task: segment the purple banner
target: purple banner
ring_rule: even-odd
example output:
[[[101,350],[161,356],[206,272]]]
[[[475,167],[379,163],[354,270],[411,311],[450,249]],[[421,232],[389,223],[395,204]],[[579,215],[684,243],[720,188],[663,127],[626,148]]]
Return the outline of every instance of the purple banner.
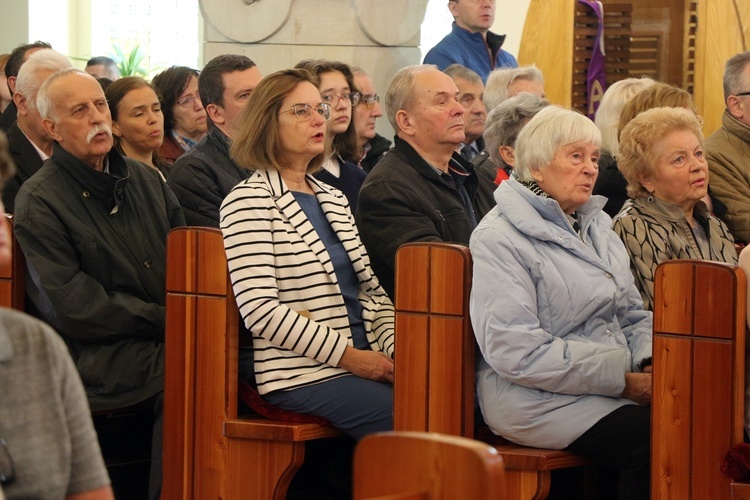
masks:
[[[606,81],[606,65],[604,43],[604,30],[603,9],[602,2],[593,0],[577,0],[582,4],[590,8],[598,16],[598,31],[597,36],[591,56],[587,73],[587,89],[588,99],[587,114],[589,118],[593,120],[597,109],[607,86]]]

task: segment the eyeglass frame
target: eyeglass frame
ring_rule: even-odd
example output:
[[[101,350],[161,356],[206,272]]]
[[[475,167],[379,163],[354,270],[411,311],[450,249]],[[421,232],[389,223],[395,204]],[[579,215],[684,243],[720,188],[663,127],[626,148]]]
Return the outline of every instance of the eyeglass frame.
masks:
[[[368,94],[366,95],[361,95],[360,99],[358,104],[364,104],[369,111],[374,108],[376,102],[379,103],[380,101],[380,96],[377,94]]]
[[[331,115],[331,106],[329,103],[321,102],[317,106],[313,106],[307,103],[300,103],[292,104],[289,108],[279,111],[279,114],[289,112],[293,112],[297,122],[305,122],[311,120],[313,116],[312,110],[316,111],[325,121],[329,120]],[[301,120],[297,112],[296,106],[302,106],[305,110],[310,109],[309,116],[304,116]],[[320,112],[321,107],[324,111]]]
[[[7,465],[9,470],[2,470],[5,468],[0,466],[0,484],[5,485],[11,484],[16,478],[15,466],[7,444],[4,439],[0,438],[0,465]]]
[[[333,94],[333,93],[322,95],[322,97],[324,100],[323,104],[329,104],[331,107],[336,106],[340,103],[341,99],[345,99],[345,101],[349,101],[351,107],[356,106],[359,102],[361,97],[361,93],[357,92],[347,92],[342,94]],[[335,105],[332,103],[333,97],[337,98]],[[330,99],[332,102],[326,102],[325,99]]]
[[[742,92],[730,94],[731,95],[733,95],[737,97],[750,96],[750,91],[744,91],[746,92]]]
[[[202,101],[199,94],[194,95],[187,95],[179,98],[175,100],[175,104],[176,104],[184,108],[187,108],[193,103],[197,100],[202,104]]]

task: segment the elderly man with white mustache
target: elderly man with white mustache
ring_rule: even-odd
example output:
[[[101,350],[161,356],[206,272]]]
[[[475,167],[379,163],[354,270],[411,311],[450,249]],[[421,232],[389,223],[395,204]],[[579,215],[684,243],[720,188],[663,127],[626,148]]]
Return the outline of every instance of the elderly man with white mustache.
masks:
[[[149,498],[158,498],[161,481],[161,424],[163,404],[166,238],[170,229],[186,222],[176,197],[155,171],[134,160],[122,157],[113,147],[110,112],[102,88],[92,76],[72,68],[59,71],[48,78],[38,91],[37,104],[45,130],[55,141],[52,155],[37,172],[21,186],[16,201],[14,232],[25,256],[28,269],[27,292],[33,314],[46,321],[58,331],[68,343],[85,387],[92,410],[110,410],[135,406],[153,408],[155,418]]]

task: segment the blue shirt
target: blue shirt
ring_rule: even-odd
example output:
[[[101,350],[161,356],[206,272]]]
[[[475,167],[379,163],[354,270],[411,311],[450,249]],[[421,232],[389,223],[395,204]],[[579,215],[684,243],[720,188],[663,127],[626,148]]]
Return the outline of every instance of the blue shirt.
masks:
[[[370,350],[362,317],[362,306],[358,299],[359,282],[347,252],[328,221],[315,195],[299,192],[293,192],[294,197],[312,225],[326,249],[331,260],[346,307],[350,325],[354,347],[361,350]]]

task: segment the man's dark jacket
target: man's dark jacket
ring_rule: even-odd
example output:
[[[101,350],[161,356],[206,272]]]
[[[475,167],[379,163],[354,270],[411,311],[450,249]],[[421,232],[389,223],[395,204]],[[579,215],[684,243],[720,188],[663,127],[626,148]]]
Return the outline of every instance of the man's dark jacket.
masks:
[[[92,410],[104,410],[129,406],[145,400],[163,390],[164,363],[166,237],[170,229],[184,224],[184,217],[174,194],[155,171],[134,160],[124,158],[113,149],[108,155],[110,174],[94,170],[55,144],[52,156],[35,175],[22,185],[16,200],[14,232],[27,260],[27,294],[38,315],[56,329],[68,344],[86,389]]]
[[[376,133],[375,137],[367,142],[370,147],[365,157],[361,160],[360,164],[365,172],[369,173],[374,167],[385,152],[386,153],[391,147],[391,141]]]
[[[167,181],[182,206],[187,224],[193,226],[219,227],[219,211],[222,201],[237,184],[250,176],[251,172],[238,166],[229,156],[229,139],[217,127],[211,127],[211,131],[193,148],[178,159],[172,167]]]
[[[44,162],[34,146],[26,136],[19,128],[17,123],[14,123],[7,135],[9,143],[10,154],[15,164],[16,170],[14,176],[7,181],[3,189],[2,200],[7,213],[14,214],[14,201],[21,185],[40,169]]]
[[[461,200],[458,190],[442,177],[405,141],[396,136],[394,146],[368,175],[360,191],[356,222],[362,240],[369,254],[372,267],[380,282],[393,300],[395,252],[403,243],[418,241],[441,241],[468,244],[474,226]],[[452,159],[470,173],[464,184],[473,205],[477,222],[496,204],[493,196],[494,184],[483,177],[476,175],[471,164],[455,153]]]
[[[17,108],[14,102],[12,100],[7,107],[3,111],[0,115],[0,129],[4,132],[8,132],[17,119]]]

